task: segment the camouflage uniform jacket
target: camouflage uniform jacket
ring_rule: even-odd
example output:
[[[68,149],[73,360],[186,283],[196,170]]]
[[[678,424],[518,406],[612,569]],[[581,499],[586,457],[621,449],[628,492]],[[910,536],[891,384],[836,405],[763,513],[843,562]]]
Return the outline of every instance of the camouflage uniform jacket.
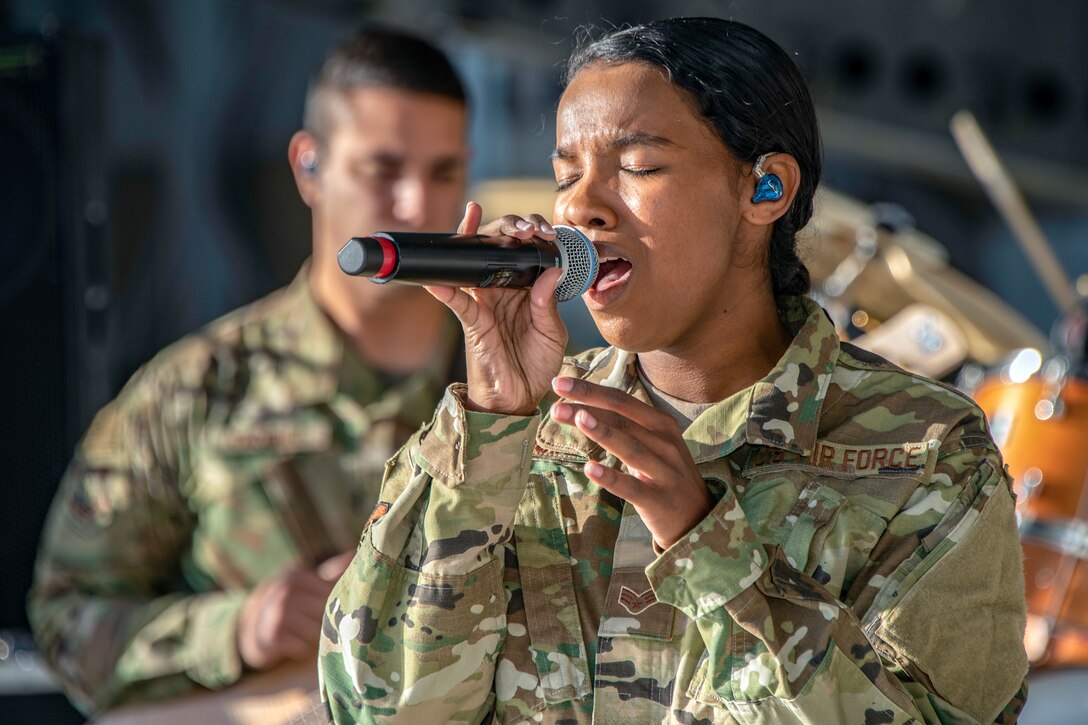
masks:
[[[245,597],[258,581],[295,563],[314,562],[356,547],[359,533],[375,503],[385,460],[433,413],[445,387],[458,329],[451,318],[449,352],[423,371],[393,384],[365,365],[311,298],[307,264],[290,286],[230,314],[161,352],[134,376],[114,401],[99,412],[76,451],[48,518],[29,602],[29,614],[39,644],[72,700],[88,713],[122,702],[173,696],[201,685],[215,689],[236,681],[243,672],[236,646],[236,621]]]
[[[972,723],[1014,720],[1026,696],[1023,577],[1009,481],[978,407],[954,391],[839,341],[823,311],[811,301],[783,299],[782,315],[796,335],[789,350],[764,379],[704,411],[683,434],[690,452],[719,503],[688,535],[660,554],[633,508],[585,479],[581,465],[590,458],[616,462],[578,432],[539,415],[516,417],[466,412],[461,387],[452,385],[435,416],[388,465],[378,511],[327,604],[319,662],[324,696],[336,722],[749,723]],[[632,360],[611,348],[567,359],[562,373],[617,386],[648,403]]]

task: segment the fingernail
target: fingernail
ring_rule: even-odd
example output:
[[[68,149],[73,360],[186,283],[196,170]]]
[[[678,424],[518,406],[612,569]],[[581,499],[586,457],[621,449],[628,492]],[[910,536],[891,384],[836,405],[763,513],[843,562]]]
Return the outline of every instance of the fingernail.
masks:
[[[584,465],[584,470],[587,475],[593,478],[598,478],[602,476],[605,468],[595,461],[589,461]]]
[[[519,219],[515,224],[517,228],[524,231],[529,230],[533,228],[533,224],[523,219]]]
[[[564,377],[557,377],[552,380],[553,388],[556,392],[563,393],[570,392],[573,386],[573,382],[570,378]]]
[[[542,232],[549,234],[553,234],[556,232],[552,226],[545,222],[546,223],[541,223],[540,228]]]
[[[579,419],[583,427],[591,430],[597,427],[597,422],[594,416],[584,410],[579,413]]]
[[[570,418],[571,413],[571,406],[563,403],[554,403],[551,409],[552,418],[557,420]]]

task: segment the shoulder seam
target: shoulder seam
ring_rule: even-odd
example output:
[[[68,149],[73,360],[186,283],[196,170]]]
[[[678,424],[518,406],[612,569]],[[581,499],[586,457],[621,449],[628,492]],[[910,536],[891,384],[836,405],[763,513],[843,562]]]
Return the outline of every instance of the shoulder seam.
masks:
[[[977,409],[978,405],[974,400],[957,388],[949,384],[902,368],[889,361],[884,360],[884,365],[877,365],[866,363],[850,354],[845,348],[841,348],[850,358],[850,362],[844,362],[841,354],[836,364],[852,369],[891,374],[898,374],[911,379],[920,384],[933,384],[943,389],[959,399]]]

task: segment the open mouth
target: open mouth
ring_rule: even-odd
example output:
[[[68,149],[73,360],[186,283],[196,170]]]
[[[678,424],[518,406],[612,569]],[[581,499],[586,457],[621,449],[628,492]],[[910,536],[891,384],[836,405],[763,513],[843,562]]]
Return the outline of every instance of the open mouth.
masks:
[[[600,257],[599,262],[599,272],[595,282],[591,288],[593,292],[600,293],[619,286],[626,282],[632,269],[632,265],[626,258],[614,257]]]

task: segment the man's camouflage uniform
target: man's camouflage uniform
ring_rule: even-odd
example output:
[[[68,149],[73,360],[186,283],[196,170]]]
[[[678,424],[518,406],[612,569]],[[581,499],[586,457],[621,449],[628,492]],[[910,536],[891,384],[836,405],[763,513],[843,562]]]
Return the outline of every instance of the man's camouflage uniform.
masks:
[[[960,394],[839,341],[825,314],[813,302],[785,299],[782,315],[796,336],[787,353],[764,379],[706,410],[684,433],[690,453],[719,503],[690,533],[660,555],[633,508],[587,480],[581,469],[587,458],[616,462],[576,430],[542,416],[518,417],[466,412],[463,386],[451,386],[434,419],[389,464],[376,518],[327,605],[319,660],[325,697],[337,722],[398,720],[406,722],[693,723],[972,723],[1014,720],[1024,700],[1027,664],[1021,641],[1025,620],[1023,577],[1009,482],[978,407]],[[565,361],[562,374],[613,385],[648,403],[633,358],[608,348]]]
[[[202,685],[218,689],[243,675],[236,642],[236,624],[244,599],[258,581],[297,563],[311,564],[353,548],[376,499],[385,460],[431,414],[440,399],[455,348],[457,326],[450,324],[449,355],[439,355],[424,371],[395,382],[367,367],[315,303],[308,288],[308,264],[290,286],[227,316],[160,353],[134,376],[116,400],[99,412],[77,450],[48,518],[28,610],[39,645],[72,699],[88,713],[125,701],[168,697]]]

